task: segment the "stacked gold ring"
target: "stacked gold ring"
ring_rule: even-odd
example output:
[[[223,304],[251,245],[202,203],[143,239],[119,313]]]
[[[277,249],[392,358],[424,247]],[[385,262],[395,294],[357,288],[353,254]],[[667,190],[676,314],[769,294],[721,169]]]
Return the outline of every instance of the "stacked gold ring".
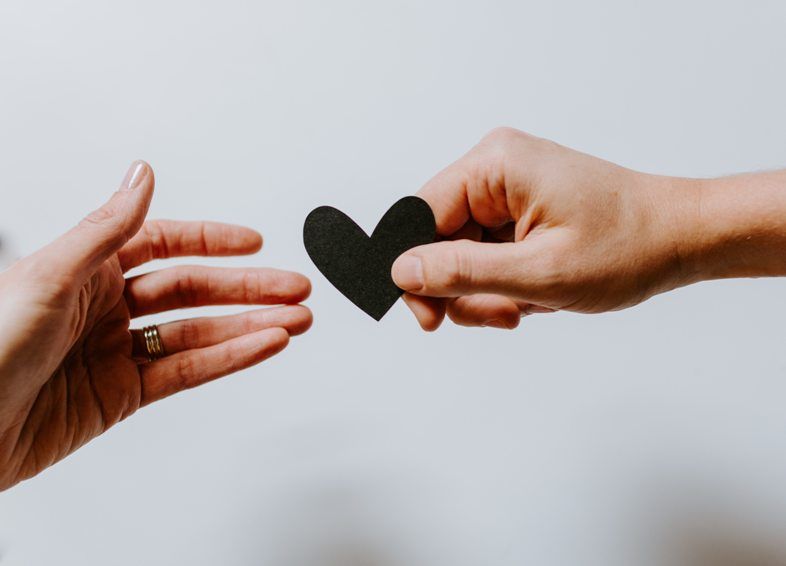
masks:
[[[143,328],[143,334],[149,361],[153,361],[161,358],[165,356],[163,345],[157,325],[154,325]]]

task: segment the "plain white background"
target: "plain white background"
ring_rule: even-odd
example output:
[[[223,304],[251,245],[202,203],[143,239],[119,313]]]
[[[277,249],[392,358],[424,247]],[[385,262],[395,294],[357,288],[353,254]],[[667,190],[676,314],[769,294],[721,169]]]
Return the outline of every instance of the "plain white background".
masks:
[[[784,165],[786,6],[782,1],[540,2],[198,1],[2,0],[0,15],[0,233],[23,255],[58,235],[110,195],[135,157],[152,163],[159,183],[150,216],[240,222],[264,232],[266,247],[257,257],[207,262],[216,265],[269,265],[303,271],[313,279],[314,329],[268,363],[145,409],[44,474],[0,495],[0,564],[379,566],[717,564],[714,555],[746,564],[757,554],[783,553],[786,511],[786,288],[781,280],[713,282],[680,290],[625,312],[598,316],[562,314],[531,317],[516,332],[451,327],[426,336],[400,302],[379,325],[352,306],[313,268],[301,244],[302,220],[318,204],[337,205],[369,231],[386,208],[460,155],[495,125],[518,127],[633,168],[671,175],[712,176]]]

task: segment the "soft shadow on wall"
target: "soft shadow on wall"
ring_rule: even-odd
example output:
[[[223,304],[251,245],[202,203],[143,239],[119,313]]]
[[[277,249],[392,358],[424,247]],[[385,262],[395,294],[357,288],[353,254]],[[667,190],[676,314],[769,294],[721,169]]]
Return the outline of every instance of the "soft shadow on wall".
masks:
[[[687,566],[786,566],[786,550],[781,545],[751,537],[742,536],[738,533],[728,533],[720,531],[709,533],[697,531],[692,533],[686,533],[679,545],[683,556],[682,565]]]
[[[665,555],[659,552],[667,564],[678,566],[786,566],[786,539],[783,535],[782,512],[779,505],[773,501],[769,505],[757,498],[757,494],[736,492],[732,486],[724,492],[716,492],[710,497],[706,491],[701,495],[685,495],[667,502],[668,511],[655,521],[656,540],[660,542],[660,551],[665,551]],[[694,486],[697,492],[702,491],[702,486]]]
[[[324,484],[321,488],[316,486],[301,493],[282,494],[280,504],[275,506],[279,520],[273,531],[264,536],[266,543],[259,548],[249,549],[251,554],[258,558],[261,553],[266,559],[262,562],[287,566],[395,566],[406,563],[406,557],[401,555],[401,549],[406,547],[405,540],[401,540],[401,547],[392,542],[398,538],[389,528],[382,525],[385,520],[374,511],[373,494],[369,493],[364,495],[355,487]],[[377,509],[382,514],[384,505]]]
[[[367,456],[369,447],[354,443],[358,435],[351,422],[318,425],[284,433],[275,444],[282,448],[267,454],[278,464],[273,469],[268,466],[259,469],[265,480],[244,487],[249,496],[237,511],[241,527],[233,532],[237,542],[233,547],[241,563],[288,566],[433,566],[442,559],[455,566],[478,563],[471,550],[456,544],[455,535],[468,520],[455,512],[454,485],[433,471],[420,468],[415,471],[401,465],[403,457],[391,455],[386,466]],[[336,459],[327,463],[321,455],[325,452],[339,454]],[[377,438],[384,438],[384,432],[376,431]],[[260,465],[250,460],[241,465]]]
[[[8,267],[17,259],[13,253],[9,238],[6,234],[0,234],[0,272]]]

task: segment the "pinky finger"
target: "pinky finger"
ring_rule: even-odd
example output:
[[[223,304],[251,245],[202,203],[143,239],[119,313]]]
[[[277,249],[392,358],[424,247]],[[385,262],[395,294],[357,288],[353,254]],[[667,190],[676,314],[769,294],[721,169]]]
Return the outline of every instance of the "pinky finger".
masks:
[[[210,347],[188,350],[140,366],[142,393],[141,406],[146,405],[187,389],[193,388],[218,378],[231,374],[259,363],[283,350],[289,342],[289,334],[284,328],[270,328],[250,334],[238,337]]]
[[[479,327],[485,326],[508,330],[515,329],[519,324],[522,316],[519,305],[511,299],[502,295],[488,294],[476,294],[457,298],[449,302],[447,312],[448,316],[454,323],[462,326]]]

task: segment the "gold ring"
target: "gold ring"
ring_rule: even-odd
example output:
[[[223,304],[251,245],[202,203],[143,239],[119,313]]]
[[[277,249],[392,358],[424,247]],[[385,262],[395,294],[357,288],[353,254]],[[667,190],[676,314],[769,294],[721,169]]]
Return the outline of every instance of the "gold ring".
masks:
[[[143,328],[143,334],[145,341],[145,345],[148,357],[148,361],[153,361],[161,358],[165,356],[165,352],[157,325],[153,325]]]

